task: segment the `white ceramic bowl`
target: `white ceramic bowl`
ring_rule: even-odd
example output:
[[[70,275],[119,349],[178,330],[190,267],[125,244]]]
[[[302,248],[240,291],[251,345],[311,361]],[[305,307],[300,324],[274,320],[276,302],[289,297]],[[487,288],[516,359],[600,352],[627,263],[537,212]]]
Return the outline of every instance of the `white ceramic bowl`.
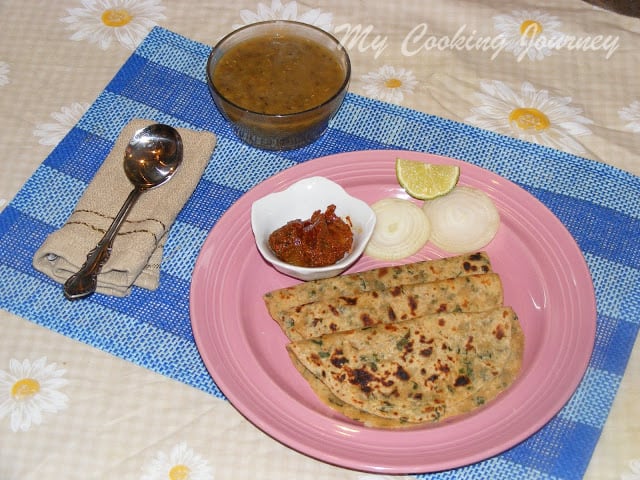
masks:
[[[254,202],[251,213],[251,223],[258,249],[263,257],[280,272],[301,280],[312,280],[337,276],[353,264],[362,254],[373,232],[376,220],[375,213],[365,202],[350,195],[338,184],[323,177],[316,176],[300,180],[283,191],[270,194]],[[300,267],[286,263],[278,259],[268,245],[268,239],[271,233],[290,221],[298,219],[303,220],[309,219],[315,210],[325,211],[330,204],[336,205],[335,214],[344,219],[347,215],[351,221],[354,238],[352,251],[340,261],[332,265],[324,267]]]

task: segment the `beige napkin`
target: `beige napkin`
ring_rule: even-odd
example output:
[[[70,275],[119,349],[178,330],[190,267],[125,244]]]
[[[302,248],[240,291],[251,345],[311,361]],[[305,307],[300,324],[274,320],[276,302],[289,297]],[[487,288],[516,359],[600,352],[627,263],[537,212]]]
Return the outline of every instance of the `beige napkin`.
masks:
[[[180,210],[193,192],[203,172],[215,146],[216,138],[213,133],[177,128],[182,138],[184,154],[183,161],[172,178],[167,183],[143,193],[134,206],[114,241],[111,255],[98,276],[97,292],[117,296],[128,296],[133,285],[152,290],[158,288],[163,250],[168,231]],[[109,226],[133,187],[123,171],[123,161],[126,145],[137,130],[153,123],[149,120],[135,119],[125,126],[111,151],[80,199],[75,209],[63,227],[49,235],[43,244],[34,254],[33,263],[34,267],[58,282],[63,283],[84,264],[88,252],[96,246]]]

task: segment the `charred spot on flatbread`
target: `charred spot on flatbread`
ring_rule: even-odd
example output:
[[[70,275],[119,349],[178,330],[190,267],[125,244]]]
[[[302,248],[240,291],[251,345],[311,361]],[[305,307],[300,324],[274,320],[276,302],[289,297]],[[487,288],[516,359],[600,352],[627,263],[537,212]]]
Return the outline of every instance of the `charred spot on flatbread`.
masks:
[[[510,307],[498,307],[482,312],[432,314],[393,325],[378,325],[369,328],[324,335],[315,339],[294,341],[287,347],[294,362],[323,402],[344,415],[373,427],[388,428],[402,428],[414,425],[437,422],[470,412],[488,403],[513,383],[520,370],[524,346],[523,338],[517,317]],[[492,333],[500,324],[504,334],[498,338]],[[330,356],[317,354],[317,350],[332,352]]]

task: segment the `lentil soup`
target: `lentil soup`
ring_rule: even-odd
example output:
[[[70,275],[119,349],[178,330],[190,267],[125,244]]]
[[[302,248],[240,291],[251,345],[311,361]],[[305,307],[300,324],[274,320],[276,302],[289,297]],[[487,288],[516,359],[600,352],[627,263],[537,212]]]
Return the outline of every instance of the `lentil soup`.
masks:
[[[345,80],[346,73],[330,49],[301,36],[290,34],[269,33],[258,37],[245,40],[231,48],[221,58],[213,73],[213,83],[218,90],[227,100],[244,109],[263,114],[280,115],[292,114],[312,109],[331,99],[340,89]]]

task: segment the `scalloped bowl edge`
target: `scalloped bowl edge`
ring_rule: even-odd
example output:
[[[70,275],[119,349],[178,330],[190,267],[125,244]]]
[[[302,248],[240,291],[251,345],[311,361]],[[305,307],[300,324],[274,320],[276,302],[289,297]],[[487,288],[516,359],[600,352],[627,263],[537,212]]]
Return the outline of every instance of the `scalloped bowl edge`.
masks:
[[[367,203],[350,195],[338,184],[324,177],[316,176],[299,180],[284,190],[267,195],[252,203],[251,216],[251,224],[257,247],[264,259],[273,265],[275,269],[284,274],[305,281],[331,277],[339,275],[352,265],[362,255],[375,227],[376,219],[375,213]],[[337,263],[324,267],[298,267],[279,260],[273,253],[268,244],[269,235],[278,228],[293,220],[310,218],[315,210],[324,210],[331,204],[336,205],[336,214],[343,219],[347,217],[351,220],[354,239],[352,251]]]

